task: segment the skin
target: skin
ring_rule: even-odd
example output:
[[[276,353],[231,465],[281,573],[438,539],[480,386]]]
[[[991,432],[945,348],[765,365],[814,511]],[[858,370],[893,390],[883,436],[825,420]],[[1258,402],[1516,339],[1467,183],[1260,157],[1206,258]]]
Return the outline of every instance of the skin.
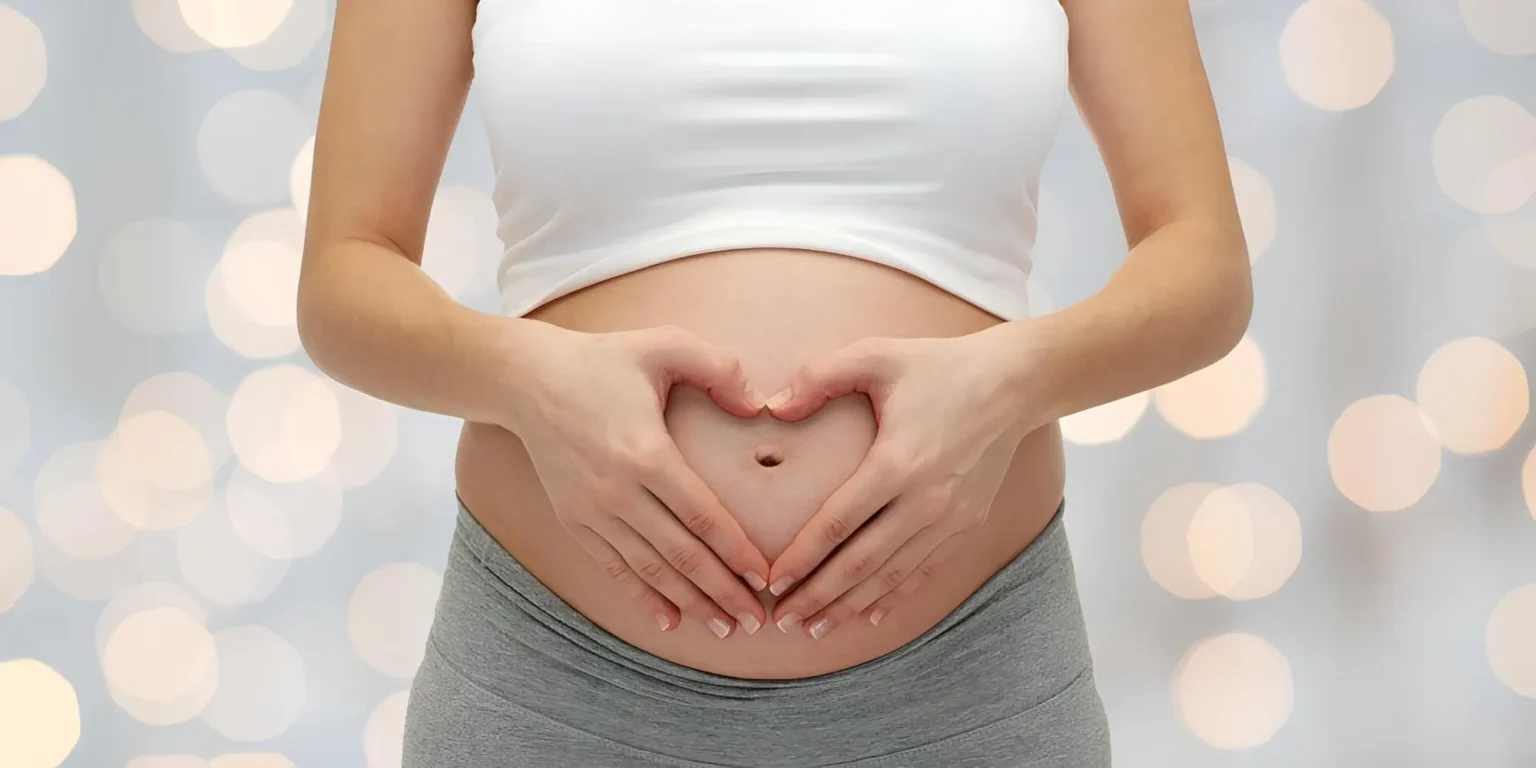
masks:
[[[474,311],[455,302],[420,269],[428,212],[469,87],[474,0],[338,0],[329,71],[321,110],[299,300],[299,331],[307,352],[321,369],[346,385],[403,406],[504,427],[524,440],[559,520],[614,580],[672,630],[685,615],[725,636],[740,626],[750,632],[767,622],[817,638],[859,616],[878,623],[942,567],[956,534],[983,523],[1020,436],[1064,416],[1162,385],[1217,361],[1242,338],[1252,309],[1251,276],[1219,128],[1185,0],[1061,0],[1070,19],[1070,90],[1108,168],[1129,249],[1124,261],[1099,292],[1061,311],[950,339],[867,338],[810,363],[767,406],[781,420],[802,420],[839,394],[865,393],[877,411],[877,439],[859,469],[828,499],[783,552],[770,563],[679,456],[660,414],[674,385],[690,384],[739,417],[758,413],[768,399],[754,391],[733,354],[674,327],[596,334]],[[770,615],[752,591],[766,583],[780,597]]]

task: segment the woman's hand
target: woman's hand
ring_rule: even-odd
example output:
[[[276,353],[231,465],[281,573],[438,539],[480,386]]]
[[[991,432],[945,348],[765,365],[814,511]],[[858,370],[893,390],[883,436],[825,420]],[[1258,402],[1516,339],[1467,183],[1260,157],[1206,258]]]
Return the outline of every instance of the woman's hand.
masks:
[[[762,602],[735,576],[740,573],[757,591],[766,586],[767,561],[703,481],[688,467],[664,426],[663,412],[673,384],[689,384],[707,392],[723,410],[745,418],[761,413],[763,398],[749,387],[736,356],[674,326],[593,335],[528,320],[518,395],[503,425],[522,439],[560,522],[625,590],[651,609],[663,631],[678,626],[681,613],[693,617],[724,639],[738,621],[752,634],[766,617]]]
[[[777,418],[793,421],[807,417],[832,398],[856,392],[869,395],[878,425],[875,441],[857,471],[831,495],[771,566],[770,590],[777,595],[806,578],[774,607],[776,622],[782,631],[801,625],[814,639],[863,613],[876,625],[893,606],[912,593],[954,550],[957,534],[977,527],[985,520],[1025,428],[1007,366],[1020,350],[1005,348],[994,334],[984,331],[963,337],[936,339],[865,338],[803,368],[767,406]]]

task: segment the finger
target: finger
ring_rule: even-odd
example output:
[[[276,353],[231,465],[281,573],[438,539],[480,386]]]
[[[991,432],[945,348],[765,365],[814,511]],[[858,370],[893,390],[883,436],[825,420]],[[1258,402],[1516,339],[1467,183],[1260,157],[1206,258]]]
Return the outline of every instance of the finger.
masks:
[[[762,412],[764,397],[749,386],[745,372],[737,355],[722,347],[706,342],[690,332],[669,325],[651,330],[655,345],[647,357],[647,363],[658,367],[669,383],[688,384],[706,392],[719,407],[737,416],[749,418]]]
[[[618,552],[637,575],[678,607],[683,615],[694,619],[721,638],[727,637],[736,624],[719,606],[679,572],[642,534],[620,519],[611,518],[596,529]]]
[[[901,500],[897,500],[875,520],[866,524],[838,551],[822,564],[792,593],[776,605],[773,614],[776,624],[783,631],[818,613],[882,570],[893,556],[928,526]],[[830,624],[816,625],[814,621],[804,625],[813,638],[821,637]]]
[[[871,623],[877,625],[889,614],[890,610],[909,598],[935,575],[939,567],[953,555],[962,540],[959,536],[951,535],[941,543],[934,550],[901,584],[864,611]]]
[[[681,615],[677,606],[641,578],[615,548],[593,530],[584,526],[577,526],[571,531],[576,539],[598,563],[601,568],[627,593],[651,611],[662,632],[679,626]]]
[[[770,593],[781,596],[792,585],[809,574],[836,548],[885,505],[896,498],[905,479],[895,470],[896,464],[888,458],[888,451],[877,442],[851,477],[835,490],[795,536],[787,547],[773,562],[769,577]]]
[[[872,340],[864,340],[849,345],[799,369],[786,388],[769,399],[766,406],[776,418],[787,421],[797,421],[807,417],[821,408],[831,399],[856,392],[872,393],[887,366],[882,346]]]
[[[877,601],[903,584],[931,554],[951,536],[936,525],[929,525],[920,530],[903,544],[873,573],[815,614],[805,614],[804,625],[815,640],[823,637],[830,631],[854,619]]]
[[[687,531],[706,545],[731,573],[738,574],[756,591],[764,590],[769,567],[767,559],[746,535],[736,519],[727,511],[707,484],[693,470],[669,438],[652,456],[642,479],[646,487]],[[732,602],[740,608],[761,610],[761,603],[734,578],[730,578]]]

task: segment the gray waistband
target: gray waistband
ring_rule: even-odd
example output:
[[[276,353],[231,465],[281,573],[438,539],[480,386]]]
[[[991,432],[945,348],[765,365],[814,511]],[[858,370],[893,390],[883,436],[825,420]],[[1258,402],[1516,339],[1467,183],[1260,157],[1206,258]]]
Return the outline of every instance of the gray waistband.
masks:
[[[1063,524],[1064,501],[1039,536],[929,630],[892,651],[857,665],[821,675],[794,679],[749,679],[717,674],[674,663],[628,643],[586,618],[545,586],[502,547],[460,502],[456,532],[443,593],[447,600],[477,576],[509,606],[498,615],[473,617],[478,621],[498,626],[521,646],[565,667],[573,666],[639,694],[685,704],[753,707],[804,706],[811,694],[866,684],[872,678],[893,676],[910,680],[914,671],[903,666],[931,666],[926,649],[953,644],[953,651],[973,651],[978,643],[951,636],[961,632],[1005,643],[1040,643],[1035,647],[1056,649],[1056,655],[1044,657],[1056,670],[1039,669],[1043,684],[1057,677],[1062,685],[1090,665]],[[466,633],[456,632],[454,637],[435,638],[434,642],[460,644]],[[439,606],[440,623],[453,606]]]

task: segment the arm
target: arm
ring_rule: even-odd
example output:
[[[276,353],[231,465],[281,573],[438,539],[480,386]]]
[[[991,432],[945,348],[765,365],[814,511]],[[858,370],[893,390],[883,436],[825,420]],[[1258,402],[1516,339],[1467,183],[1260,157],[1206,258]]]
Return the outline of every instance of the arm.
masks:
[[[521,437],[558,519],[617,584],[653,612],[663,631],[678,627],[685,613],[724,637],[739,622],[751,631],[767,616],[761,604],[735,574],[755,583],[767,572],[767,561],[682,457],[666,432],[662,411],[671,385],[682,382],[706,390],[722,408],[745,417],[759,413],[735,356],[674,328],[586,335],[538,321],[479,313],[457,303],[419,268],[431,204],[472,77],[471,33],[476,0],[338,0],[329,68],[321,108],[299,296],[299,331],[306,350],[324,373],[355,389],[404,406],[504,427]]]
[[[1247,328],[1253,302],[1250,269],[1216,112],[1199,55],[1187,2],[1170,0],[1062,0],[1072,27],[1069,52],[1072,94],[1099,148],[1110,177],[1130,251],[1100,291],[1056,313],[996,328],[1001,353],[1014,361],[1011,389],[1027,414],[1026,428],[1165,384],[1217,361],[1237,344]]]

